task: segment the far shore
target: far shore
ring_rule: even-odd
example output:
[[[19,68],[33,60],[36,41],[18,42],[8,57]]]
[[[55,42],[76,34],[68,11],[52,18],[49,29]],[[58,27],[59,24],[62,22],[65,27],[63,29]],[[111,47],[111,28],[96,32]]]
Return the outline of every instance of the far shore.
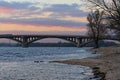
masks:
[[[102,80],[120,80],[120,47],[113,46],[115,47],[110,47],[95,49],[90,50],[90,51],[95,52],[101,53],[102,54],[101,56],[93,57],[86,58],[82,59],[66,60],[58,61],[60,60],[56,61],[50,61],[53,62],[62,63],[75,65],[79,65],[88,66],[92,68],[93,70],[93,72],[96,76],[96,74],[98,75],[100,74],[102,78],[103,76]],[[102,72],[102,76],[101,74]],[[99,70],[96,70],[97,69]]]

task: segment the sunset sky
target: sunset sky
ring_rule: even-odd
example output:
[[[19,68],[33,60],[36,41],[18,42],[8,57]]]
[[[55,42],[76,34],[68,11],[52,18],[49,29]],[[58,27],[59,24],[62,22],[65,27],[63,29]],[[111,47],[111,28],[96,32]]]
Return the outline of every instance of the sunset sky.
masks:
[[[51,34],[84,34],[86,31],[86,27],[85,27],[87,23],[86,17],[88,13],[85,6],[83,5],[85,5],[82,1],[78,0],[0,0],[0,33],[12,33],[21,34],[34,33]]]

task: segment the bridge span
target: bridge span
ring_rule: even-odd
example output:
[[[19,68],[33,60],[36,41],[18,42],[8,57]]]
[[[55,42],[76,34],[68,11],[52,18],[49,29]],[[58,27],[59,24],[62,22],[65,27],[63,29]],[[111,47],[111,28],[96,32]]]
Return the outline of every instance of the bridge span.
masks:
[[[93,38],[87,36],[77,35],[18,35],[6,34],[2,34],[4,35],[0,35],[0,38],[4,38],[13,40],[21,44],[22,47],[29,47],[29,43],[30,44],[38,40],[40,40],[46,38],[57,38],[65,40],[70,42],[74,44],[78,47],[83,46],[83,45],[92,41],[93,41]],[[120,39],[112,38],[100,38],[103,39],[116,40],[120,41]]]

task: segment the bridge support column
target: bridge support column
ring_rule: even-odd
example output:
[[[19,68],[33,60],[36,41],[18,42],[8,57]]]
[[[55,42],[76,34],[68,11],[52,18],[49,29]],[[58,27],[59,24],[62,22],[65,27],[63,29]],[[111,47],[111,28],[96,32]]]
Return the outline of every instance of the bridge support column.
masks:
[[[78,42],[77,45],[77,47],[80,47],[80,42]]]
[[[22,47],[25,48],[29,46],[27,44],[23,44],[22,42]]]
[[[23,48],[28,47],[28,43],[27,45],[28,41],[28,38],[24,37],[23,38],[23,42],[21,43],[22,47],[25,47]]]
[[[80,47],[80,43],[82,42],[79,41],[82,41],[78,38],[76,38],[77,43],[76,41],[77,45],[75,46]]]

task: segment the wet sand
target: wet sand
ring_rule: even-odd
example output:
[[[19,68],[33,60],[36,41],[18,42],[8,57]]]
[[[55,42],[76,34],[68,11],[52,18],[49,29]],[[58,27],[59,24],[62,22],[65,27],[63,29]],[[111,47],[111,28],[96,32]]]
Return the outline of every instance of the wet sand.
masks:
[[[120,80],[120,47],[105,47],[107,48],[102,48],[90,50],[90,51],[95,52],[101,53],[102,54],[101,56],[93,57],[86,58],[82,59],[69,60],[57,61],[51,61],[53,62],[62,63],[75,65],[79,65],[88,66],[92,68],[95,75],[97,75],[95,74],[99,75],[104,78],[104,79],[101,80]],[[101,75],[102,73],[102,76]]]

